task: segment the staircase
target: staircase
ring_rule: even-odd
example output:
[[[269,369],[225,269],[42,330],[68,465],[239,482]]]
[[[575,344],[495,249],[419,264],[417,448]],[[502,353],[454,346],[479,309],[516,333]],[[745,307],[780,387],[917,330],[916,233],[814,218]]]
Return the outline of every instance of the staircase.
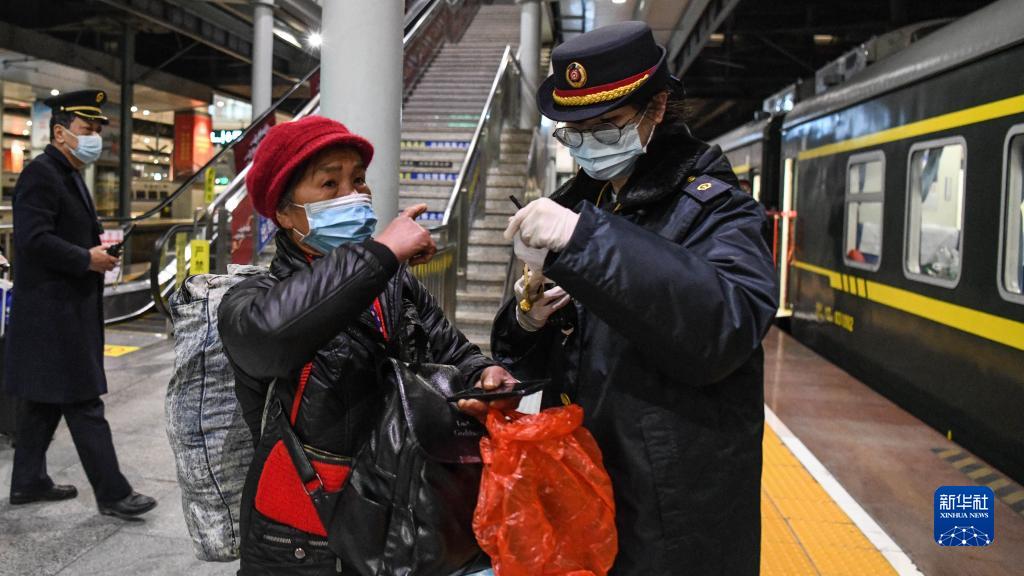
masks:
[[[456,323],[470,341],[478,345],[486,353],[490,353],[490,333],[494,317],[505,298],[503,290],[511,252],[511,242],[504,239],[503,232],[516,209],[508,197],[513,194],[521,199],[526,182],[527,161],[532,135],[530,130],[506,128],[501,135],[501,162],[488,171],[485,215],[474,222],[471,229],[465,290],[458,291],[456,302]]]
[[[516,5],[483,5],[459,43],[447,43],[433,61],[403,106],[399,209],[419,203],[426,203],[429,211],[421,220],[440,220],[480,117],[506,45],[516,46],[519,38],[520,7]],[[505,130],[502,136],[500,165],[490,168],[487,182],[486,215],[473,224],[470,240],[466,290],[458,292],[455,322],[472,341],[488,351],[491,325],[502,300],[502,290],[510,253],[510,244],[503,239],[502,233],[514,208],[507,198],[510,194],[521,196],[525,181],[526,163],[531,136],[529,131]]]
[[[419,203],[427,203],[429,213],[423,218],[440,220],[480,117],[506,45],[516,45],[519,37],[519,7],[515,5],[483,5],[458,44],[446,44],[432,62],[403,107],[401,164],[399,209]]]

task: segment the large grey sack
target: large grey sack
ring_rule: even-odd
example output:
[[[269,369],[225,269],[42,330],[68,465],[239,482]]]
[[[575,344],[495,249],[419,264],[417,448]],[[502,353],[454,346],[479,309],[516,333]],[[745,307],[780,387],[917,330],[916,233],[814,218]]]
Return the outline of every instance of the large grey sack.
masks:
[[[234,374],[225,355],[217,329],[217,310],[222,298],[231,287],[253,275],[265,273],[267,269],[253,266],[231,266],[228,275],[201,275],[190,277],[171,297],[169,306],[174,327],[175,349],[174,371],[168,386],[165,404],[168,437],[175,459],[184,515],[197,559],[209,561],[231,561],[238,558],[240,545],[239,514],[242,489],[253,451],[251,435],[242,417],[234,391]]]

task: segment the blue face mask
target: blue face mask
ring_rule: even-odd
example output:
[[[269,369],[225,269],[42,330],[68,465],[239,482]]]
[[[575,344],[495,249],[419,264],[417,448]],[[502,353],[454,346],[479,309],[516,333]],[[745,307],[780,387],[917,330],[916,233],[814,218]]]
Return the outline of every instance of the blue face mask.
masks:
[[[92,164],[98,160],[102,151],[102,137],[98,134],[93,134],[89,135],[76,135],[77,139],[77,146],[70,149],[71,154],[85,164]]]
[[[370,194],[351,194],[342,197],[303,205],[292,204],[305,209],[309,226],[309,233],[304,235],[296,229],[296,231],[302,238],[302,242],[321,253],[326,254],[344,244],[363,242],[371,236],[375,228],[377,221],[372,207]]]
[[[638,129],[639,125],[646,113],[646,110],[639,121],[623,129],[619,142],[612,144],[604,144],[595,139],[592,133],[584,133],[582,144],[576,148],[570,148],[570,153],[583,170],[592,178],[599,181],[606,181],[631,175],[640,156],[646,152],[646,144],[642,144]]]

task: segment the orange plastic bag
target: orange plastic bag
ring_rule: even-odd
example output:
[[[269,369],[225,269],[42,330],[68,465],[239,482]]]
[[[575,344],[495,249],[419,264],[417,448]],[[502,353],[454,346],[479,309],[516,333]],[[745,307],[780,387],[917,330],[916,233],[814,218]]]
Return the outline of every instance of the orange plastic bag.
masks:
[[[583,410],[578,404],[545,410],[537,415],[489,413],[486,424],[490,436],[480,440],[484,465],[480,491],[473,524],[478,543],[491,558],[496,576],[604,576],[613,564],[617,551],[614,502],[611,481],[603,466],[601,453],[591,434],[582,426]]]

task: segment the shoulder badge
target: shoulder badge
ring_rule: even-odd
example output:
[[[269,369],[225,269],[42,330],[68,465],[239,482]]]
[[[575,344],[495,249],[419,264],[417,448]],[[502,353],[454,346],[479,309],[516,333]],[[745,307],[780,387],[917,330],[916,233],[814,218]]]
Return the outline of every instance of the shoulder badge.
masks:
[[[722,181],[707,175],[703,175],[690,180],[684,189],[684,191],[692,196],[702,203],[706,203],[715,197],[731,189],[730,185]]]

